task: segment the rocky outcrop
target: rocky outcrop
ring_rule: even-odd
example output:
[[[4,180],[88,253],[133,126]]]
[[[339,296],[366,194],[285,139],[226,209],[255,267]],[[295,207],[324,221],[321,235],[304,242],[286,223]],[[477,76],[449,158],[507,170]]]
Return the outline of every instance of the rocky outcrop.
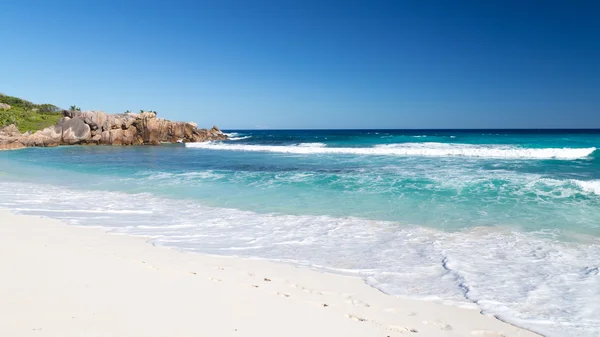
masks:
[[[161,143],[200,142],[215,140],[224,140],[228,138],[215,126],[210,129],[198,129],[197,124],[189,122],[175,122],[156,117],[156,113],[150,112],[119,114],[110,114],[92,111],[82,112],[65,110],[62,117],[56,125],[36,132],[32,134],[21,134],[15,126],[11,125],[0,129],[0,149],[9,149],[36,146],[42,147],[64,145],[160,145]]]
[[[13,124],[3,127],[0,128],[0,137],[10,137],[21,136],[21,134],[18,129],[14,124]]]
[[[48,147],[57,146],[61,144],[62,134],[62,130],[61,126],[58,125],[41,130],[29,135],[23,135],[19,138],[19,142],[28,147],[36,146],[39,147]]]
[[[0,150],[5,150],[16,149],[25,147],[19,140],[21,134],[15,125],[12,124],[7,126],[0,128]]]

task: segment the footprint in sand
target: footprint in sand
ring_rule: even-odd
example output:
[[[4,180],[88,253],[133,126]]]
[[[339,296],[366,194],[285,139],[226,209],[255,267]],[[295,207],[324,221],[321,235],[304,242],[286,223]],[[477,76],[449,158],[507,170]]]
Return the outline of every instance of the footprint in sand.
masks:
[[[291,296],[288,294],[283,293],[279,292],[277,292],[277,295],[288,298],[289,297]]]
[[[423,324],[430,325],[437,327],[441,330],[442,330],[446,331],[453,330],[453,327],[451,325],[444,323],[440,321],[428,321],[424,320],[426,321],[422,321]]]
[[[315,291],[307,288],[306,287],[294,284],[291,284],[290,286],[301,290],[307,293],[321,295],[325,294],[324,293],[319,291]]]
[[[362,322],[369,321],[366,319],[352,314],[348,314],[345,316],[351,319],[357,321]]]
[[[472,331],[471,334],[472,336],[485,337],[505,337],[505,335],[503,333],[491,331],[483,330],[474,330],[476,331]]]
[[[346,296],[346,300],[345,302],[354,305],[352,306],[363,307],[370,307],[370,305],[362,301],[355,299],[350,296]]]
[[[411,330],[405,327],[398,326],[392,325],[386,327],[386,330],[394,332],[403,333],[410,331]]]
[[[214,282],[218,282],[216,283],[221,282],[223,281],[220,279],[215,278],[211,277],[208,279]]]
[[[418,333],[418,330],[414,329],[410,329],[406,327],[393,325],[386,325],[382,323],[377,321],[371,320],[370,322],[379,327],[387,331],[402,333],[410,332],[414,333]]]

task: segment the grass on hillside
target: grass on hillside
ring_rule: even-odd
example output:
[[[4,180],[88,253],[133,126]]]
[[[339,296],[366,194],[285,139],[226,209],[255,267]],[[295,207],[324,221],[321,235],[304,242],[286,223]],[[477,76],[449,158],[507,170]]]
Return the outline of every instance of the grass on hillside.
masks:
[[[0,103],[10,104],[11,108],[7,110],[0,107],[0,127],[12,124],[16,125],[20,132],[30,131],[34,132],[56,124],[62,116],[60,112],[62,109],[50,104],[36,104],[16,97],[0,94]]]

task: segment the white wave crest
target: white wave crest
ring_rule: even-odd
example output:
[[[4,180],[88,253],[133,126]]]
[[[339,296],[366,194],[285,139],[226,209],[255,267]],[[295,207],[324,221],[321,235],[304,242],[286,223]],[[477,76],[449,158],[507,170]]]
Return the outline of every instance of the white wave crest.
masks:
[[[455,156],[512,159],[558,159],[567,160],[587,157],[595,151],[596,147],[586,148],[523,148],[505,145],[482,145],[460,144],[450,144],[429,142],[425,143],[405,143],[380,145],[373,147],[360,147],[356,148],[338,147],[328,147],[322,143],[305,143],[291,146],[258,145],[236,144],[229,144],[210,142],[203,143],[186,143],[186,147],[216,150],[284,153],[301,154],[343,154],[366,155],[407,156],[419,156],[442,157]]]
[[[593,180],[587,181],[573,180],[574,183],[580,187],[583,191],[593,193],[599,195],[600,195],[600,180]]]
[[[229,139],[227,140],[234,141],[246,139],[248,139],[252,137],[253,136],[243,136],[239,137],[229,137]]]

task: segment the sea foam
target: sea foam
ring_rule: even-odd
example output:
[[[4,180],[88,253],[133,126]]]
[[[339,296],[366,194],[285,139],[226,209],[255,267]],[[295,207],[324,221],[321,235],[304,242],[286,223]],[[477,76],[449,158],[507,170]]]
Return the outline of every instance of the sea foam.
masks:
[[[586,148],[526,148],[503,145],[487,145],[453,144],[428,142],[422,143],[406,143],[378,145],[373,147],[331,147],[321,143],[303,143],[287,146],[239,144],[228,144],[220,142],[207,142],[203,143],[186,143],[186,147],[216,150],[262,152],[301,154],[337,154],[360,155],[403,156],[450,157],[454,156],[511,159],[557,159],[568,160],[584,158],[596,151],[596,147]]]
[[[595,194],[600,195],[600,180],[582,181],[578,180],[574,180],[572,181],[584,190],[584,191],[591,192]]]
[[[369,284],[391,294],[469,305],[477,305],[485,314],[494,314],[502,319],[550,336],[600,336],[600,323],[597,318],[600,294],[598,266],[600,243],[597,238],[590,238],[584,243],[556,240],[561,231],[522,232],[506,227],[476,227],[458,231],[443,231],[425,227],[405,225],[395,222],[370,220],[352,217],[264,214],[229,208],[209,207],[192,200],[176,200],[157,197],[150,194],[129,194],[120,192],[84,191],[39,184],[0,182],[0,207],[12,208],[20,213],[46,216],[63,220],[74,225],[100,227],[113,233],[150,237],[151,243],[185,250],[215,254],[263,258],[362,277]],[[85,212],[91,204],[94,213]],[[103,216],[98,216],[97,211],[103,211]]]

